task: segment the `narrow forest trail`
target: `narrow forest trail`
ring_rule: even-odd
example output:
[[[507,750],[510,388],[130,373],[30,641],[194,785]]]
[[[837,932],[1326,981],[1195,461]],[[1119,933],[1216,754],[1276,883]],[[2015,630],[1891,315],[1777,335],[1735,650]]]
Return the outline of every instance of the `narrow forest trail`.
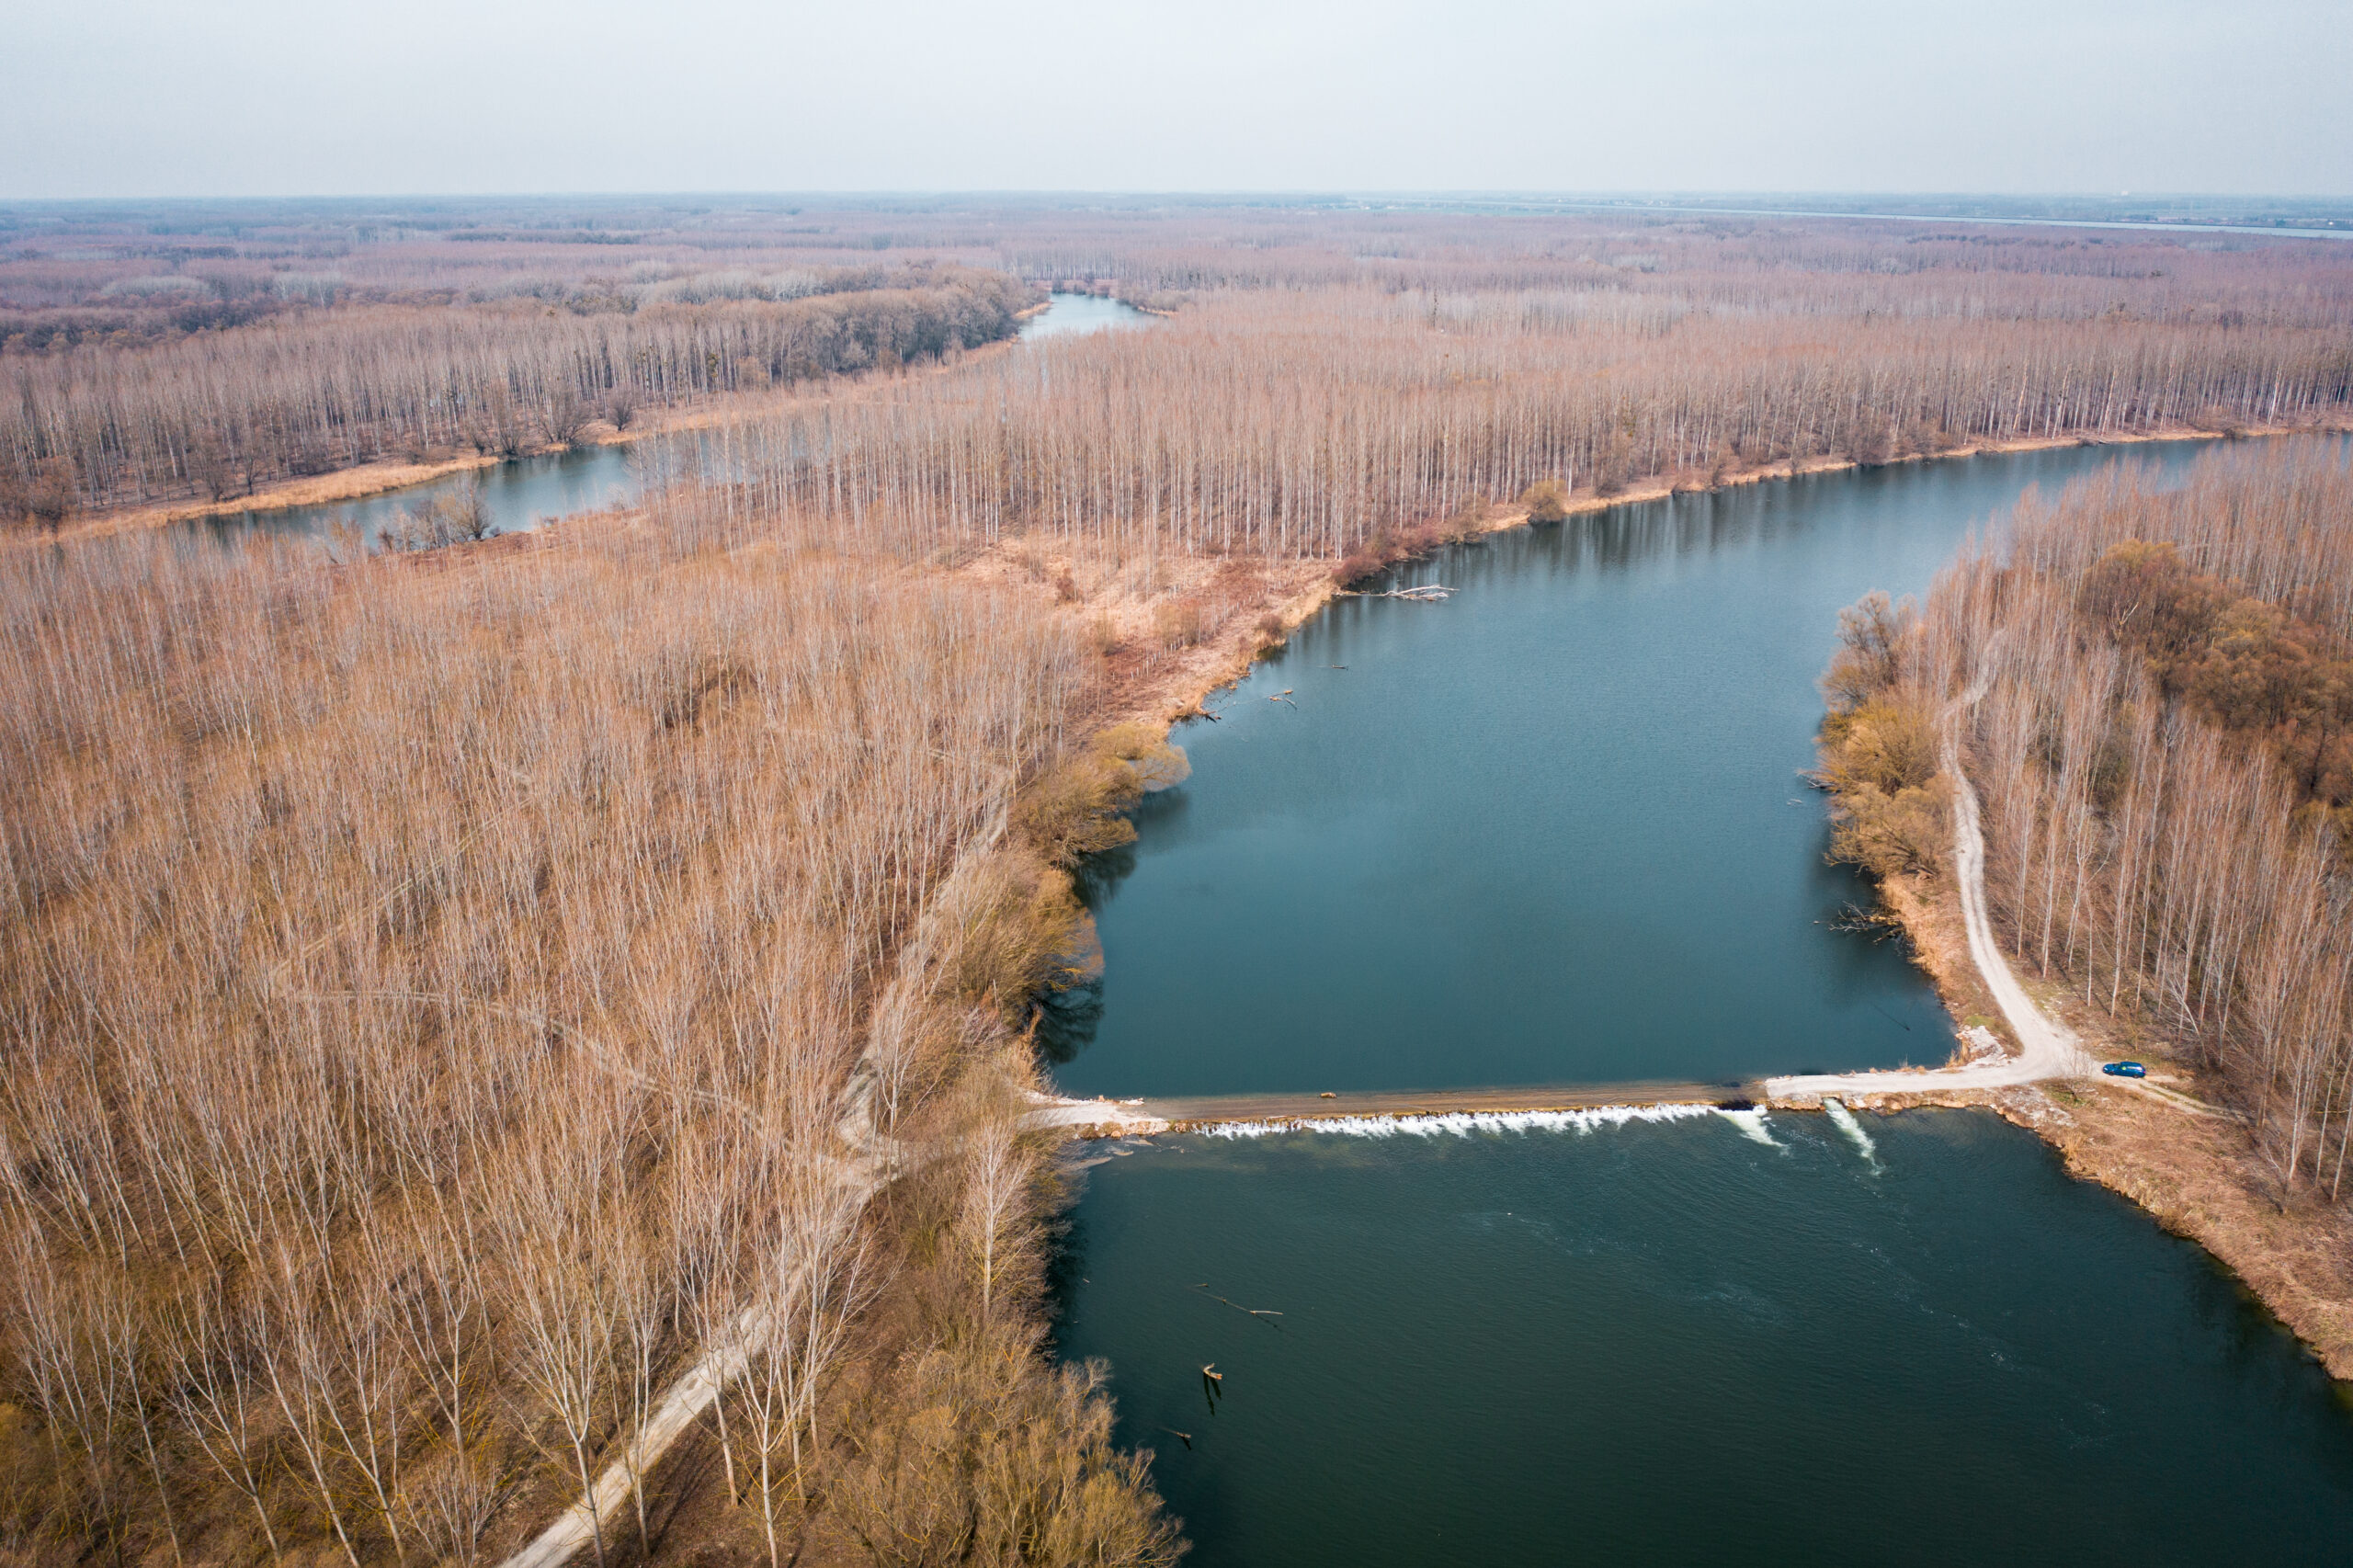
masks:
[[[1985,854],[1978,798],[1961,764],[1957,719],[1991,689],[1990,668],[1942,713],[1941,764],[1954,789],[1954,866],[1970,955],[2021,1049],[2017,1056],[1959,1066],[1771,1077],[1765,1080],[1768,1096],[1775,1101],[1824,1096],[2003,1087],[2092,1074],[2097,1068],[2071,1029],[2044,1014],[2021,985],[2000,950],[1987,915],[1984,881]]]
[[[739,1313],[727,1338],[710,1346],[664,1392],[652,1415],[620,1456],[609,1462],[589,1494],[576,1500],[529,1543],[505,1560],[499,1568],[559,1568],[597,1541],[599,1522],[622,1518],[632,1491],[747,1369],[756,1348],[779,1328],[774,1313],[755,1307]],[[839,1136],[851,1153],[830,1163],[835,1203],[828,1208],[832,1229],[837,1238],[858,1224],[868,1204],[902,1174],[954,1152],[946,1148],[915,1148],[882,1135],[875,1126],[873,1075],[862,1067],[845,1093]],[[1085,1127],[1136,1133],[1165,1131],[1167,1124],[1105,1102],[1072,1102],[1043,1099],[1020,1119],[1023,1130]],[[807,1285],[805,1258],[822,1244],[786,1263],[787,1285],[781,1299],[789,1302]]]
[[[796,1332],[791,1320],[811,1286],[813,1263],[840,1256],[841,1245],[854,1232],[871,1200],[914,1164],[937,1156],[939,1151],[915,1151],[878,1131],[872,1073],[862,1062],[842,1096],[838,1135],[849,1153],[823,1160],[828,1199],[818,1207],[819,1234],[801,1234],[792,1256],[775,1262],[782,1285],[767,1301],[746,1307],[733,1318],[729,1333],[704,1351],[662,1394],[643,1425],[587,1492],[501,1564],[501,1568],[559,1568],[598,1540],[602,1523],[621,1519],[631,1495],[672,1449],[722,1396],[731,1382],[749,1371],[753,1358],[774,1335]],[[737,1107],[756,1127],[760,1122],[749,1107]]]
[[[793,1333],[790,1324],[824,1260],[839,1257],[873,1199],[904,1173],[960,1153],[958,1143],[910,1144],[885,1131],[888,1064],[879,1036],[872,1035],[836,1096],[831,1119],[836,1149],[816,1157],[826,1199],[814,1206],[815,1230],[794,1237],[792,1256],[773,1260],[779,1284],[767,1299],[737,1312],[726,1335],[710,1346],[663,1392],[642,1426],[585,1494],[501,1564],[499,1568],[559,1568],[597,1541],[602,1522],[620,1519],[633,1492],[706,1412],[711,1409],[776,1335]],[[1011,777],[1007,773],[1006,795],[976,834],[926,910],[926,925],[958,903],[951,885],[997,847],[1006,832]],[[598,1069],[658,1092],[670,1092],[591,1038],[573,1035]],[[764,1138],[779,1136],[756,1108],[697,1088],[683,1094],[733,1111]],[[901,969],[919,980],[939,936],[920,930],[902,957]],[[1025,1130],[1069,1124],[1063,1106],[1041,1099],[1018,1123]],[[1115,1107],[1087,1120],[1123,1125]]]
[[[601,1526],[623,1519],[633,1490],[648,1482],[654,1469],[724,1393],[729,1384],[750,1370],[753,1355],[771,1335],[790,1331],[779,1313],[756,1305],[738,1313],[727,1336],[711,1346],[667,1388],[625,1450],[606,1467],[592,1489],[503,1563],[500,1568],[559,1568],[598,1540]],[[830,1240],[846,1235],[900,1166],[886,1156],[843,1163],[837,1167]],[[788,1279],[784,1299],[790,1303],[808,1288],[808,1258],[826,1249],[805,1246],[784,1266]]]

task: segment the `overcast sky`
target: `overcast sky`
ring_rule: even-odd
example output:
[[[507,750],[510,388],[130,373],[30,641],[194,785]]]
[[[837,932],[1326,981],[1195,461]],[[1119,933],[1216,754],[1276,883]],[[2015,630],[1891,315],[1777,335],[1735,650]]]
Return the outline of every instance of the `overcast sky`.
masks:
[[[0,0],[0,198],[529,191],[1666,189],[2353,194],[2353,0],[1979,0],[1927,6],[1899,0]]]

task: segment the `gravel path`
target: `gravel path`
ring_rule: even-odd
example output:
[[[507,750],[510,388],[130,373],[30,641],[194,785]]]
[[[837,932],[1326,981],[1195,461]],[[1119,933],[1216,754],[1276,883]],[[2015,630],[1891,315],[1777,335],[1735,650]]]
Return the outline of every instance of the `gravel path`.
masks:
[[[2018,982],[1999,949],[1987,916],[1984,886],[1984,851],[1978,799],[1960,763],[1955,716],[1982,699],[1991,683],[1989,673],[1947,710],[1940,760],[1954,787],[1954,860],[1969,952],[2021,1050],[2017,1056],[1952,1067],[1768,1077],[1766,1091],[1774,1099],[1996,1087],[2092,1075],[2098,1068],[2069,1028],[2042,1013]]]

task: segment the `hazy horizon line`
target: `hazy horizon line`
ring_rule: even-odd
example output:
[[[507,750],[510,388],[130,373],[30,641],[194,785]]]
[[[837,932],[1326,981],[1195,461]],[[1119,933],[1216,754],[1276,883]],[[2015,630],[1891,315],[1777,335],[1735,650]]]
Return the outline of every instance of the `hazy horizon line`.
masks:
[[[1654,199],[1849,199],[2248,202],[2255,201],[2353,202],[2353,192],[2278,190],[2233,192],[2188,188],[2140,190],[1857,187],[631,187],[479,190],[321,190],[271,194],[231,192],[81,196],[0,196],[0,206],[394,200],[473,201],[579,199],[1603,199],[1612,202]]]

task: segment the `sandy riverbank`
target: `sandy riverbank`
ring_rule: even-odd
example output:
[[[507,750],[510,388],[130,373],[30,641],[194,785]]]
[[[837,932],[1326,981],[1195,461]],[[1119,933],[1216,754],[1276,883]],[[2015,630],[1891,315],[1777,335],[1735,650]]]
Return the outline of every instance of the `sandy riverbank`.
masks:
[[[2073,432],[2063,435],[1975,442],[1939,452],[1901,456],[1874,466],[1911,465],[1976,457],[2081,447],[2132,446],[2165,442],[2247,439],[2304,434],[2342,434],[2353,431],[2353,420],[2249,426],[2227,433],[2177,425],[2145,431]],[[1571,514],[1594,512],[1633,502],[1653,500],[1677,494],[1696,494],[1776,480],[1856,469],[1865,465],[1846,457],[1824,457],[1779,461],[1731,472],[1713,483],[1687,475],[1652,476],[1611,495],[1578,494],[1567,504]],[[1508,527],[1525,521],[1524,516],[1499,525]]]

